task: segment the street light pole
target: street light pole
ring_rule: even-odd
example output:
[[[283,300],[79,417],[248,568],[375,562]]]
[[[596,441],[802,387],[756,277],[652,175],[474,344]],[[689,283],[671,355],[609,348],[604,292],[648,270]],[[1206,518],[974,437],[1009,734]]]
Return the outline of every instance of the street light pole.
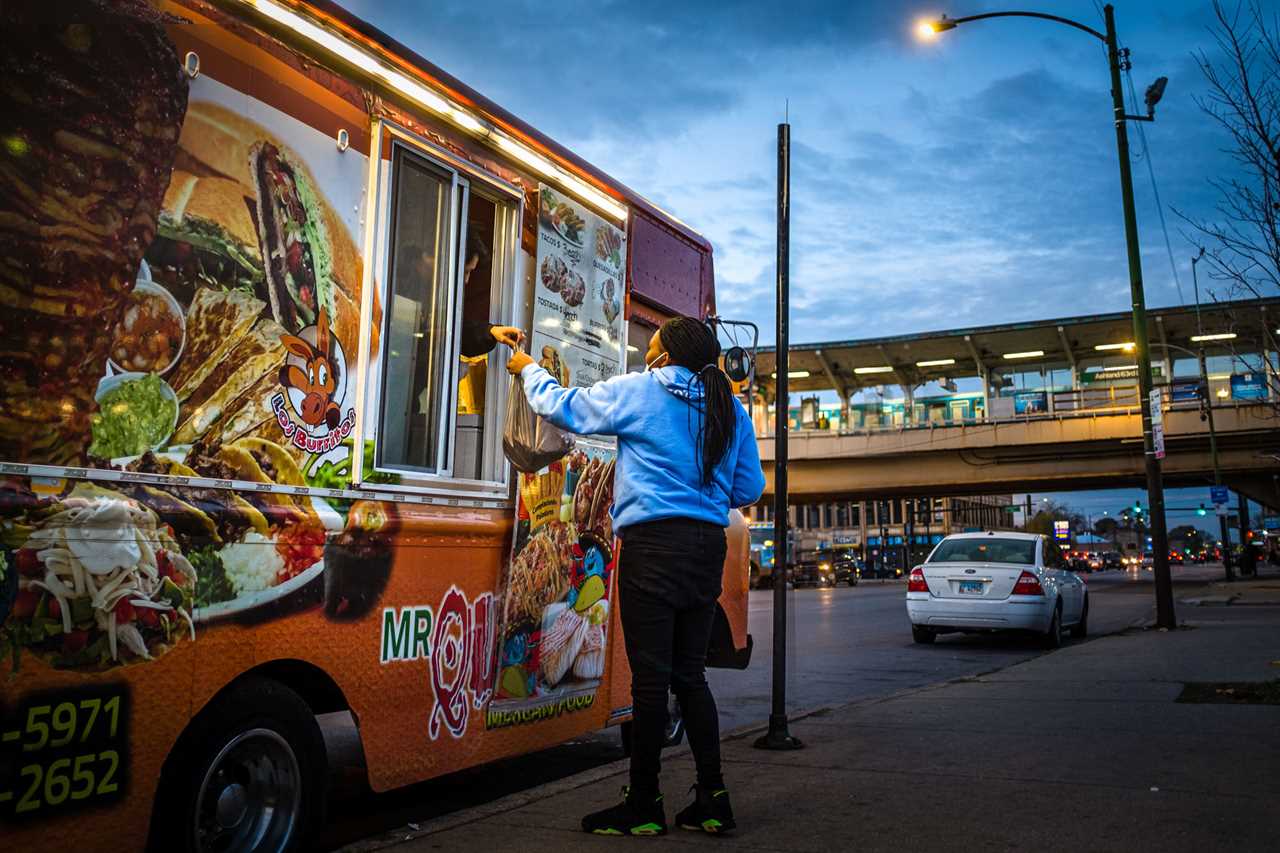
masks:
[[[1217,447],[1213,408],[1213,398],[1210,392],[1204,343],[1201,339],[1198,346],[1198,360],[1203,397],[1202,403],[1209,431],[1211,455],[1215,486],[1222,486],[1222,481]],[[1225,580],[1229,582],[1235,579],[1229,545],[1229,533],[1226,515],[1215,506],[1219,521],[1225,576]],[[1191,260],[1197,324],[1197,337],[1203,337],[1198,286],[1197,264],[1203,256],[1205,250],[1201,248],[1200,253]]]
[[[1160,459],[1156,455],[1151,406],[1152,377],[1141,262],[1127,133],[1127,120],[1120,77],[1122,57],[1118,46],[1113,5],[1106,4],[1104,11],[1107,52],[1109,61],[1128,258],[1135,348],[1138,365],[1142,427],[1148,497],[1151,510],[1151,524],[1153,539],[1153,568],[1157,605],[1157,626],[1169,629],[1176,627],[1170,569],[1163,483]]]
[[[1128,51],[1119,49],[1112,4],[1104,6],[1105,34],[1071,19],[1039,12],[1019,11],[992,12],[952,19],[944,16],[935,21],[921,23],[922,34],[931,35],[953,29],[960,24],[992,18],[1025,17],[1047,20],[1080,30],[1104,42],[1108,55],[1129,269],[1135,351],[1138,363],[1141,414],[1147,488],[1152,517],[1153,555],[1158,627],[1172,629],[1176,624],[1168,557],[1168,543],[1161,464],[1156,452],[1151,405],[1152,384],[1149,341],[1126,123],[1130,120],[1153,121],[1155,102],[1159,100],[1166,82],[1163,77],[1147,91],[1148,116],[1126,115],[1120,73],[1126,67]]]

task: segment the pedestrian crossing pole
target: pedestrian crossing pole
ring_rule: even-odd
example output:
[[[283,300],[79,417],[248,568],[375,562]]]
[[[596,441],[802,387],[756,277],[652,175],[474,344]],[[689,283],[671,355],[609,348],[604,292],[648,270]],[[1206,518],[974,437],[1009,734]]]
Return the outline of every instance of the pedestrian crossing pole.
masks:
[[[788,503],[787,482],[789,407],[788,371],[789,367],[789,259],[790,125],[785,122],[778,125],[777,150],[777,314],[775,421],[774,534],[774,565],[772,573],[773,612],[772,673],[772,703],[768,731],[755,742],[755,748],[775,750],[799,749],[803,744],[790,734],[786,709],[786,614],[790,551],[788,535]]]

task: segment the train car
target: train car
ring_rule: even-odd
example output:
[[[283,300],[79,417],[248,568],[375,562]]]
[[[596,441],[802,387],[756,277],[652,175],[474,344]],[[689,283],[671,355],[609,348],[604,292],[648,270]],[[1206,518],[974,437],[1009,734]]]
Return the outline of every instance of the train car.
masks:
[[[86,0],[72,4],[15,0],[0,7],[0,110],[6,117],[0,155],[0,831],[9,849],[279,850],[301,848],[323,819],[327,760],[315,715],[347,709],[357,722],[370,785],[378,792],[558,743],[629,717],[629,679],[614,594],[618,547],[609,518],[615,447],[608,439],[579,438],[567,455],[531,473],[516,473],[504,455],[502,426],[510,389],[493,326],[524,329],[533,355],[568,385],[587,385],[626,369],[628,340],[677,313],[705,316],[715,310],[711,245],[697,233],[410,50],[331,3],[269,0]],[[713,646],[714,660],[745,666],[749,533],[735,513]],[[562,93],[547,108],[574,110],[573,93]]]

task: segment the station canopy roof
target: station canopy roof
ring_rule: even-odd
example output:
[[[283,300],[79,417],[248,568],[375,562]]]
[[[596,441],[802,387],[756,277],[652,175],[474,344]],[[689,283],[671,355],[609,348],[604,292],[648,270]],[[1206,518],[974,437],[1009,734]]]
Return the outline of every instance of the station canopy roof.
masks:
[[[866,387],[885,385],[918,385],[950,378],[979,376],[984,372],[1008,372],[1099,363],[1103,359],[1119,364],[1134,352],[1121,347],[1133,341],[1132,314],[1127,312],[1073,317],[885,337],[790,345],[789,390],[793,393],[843,390],[847,395]],[[1211,303],[1200,307],[1204,335],[1235,335],[1203,342],[1207,355],[1258,353],[1280,349],[1280,298]],[[1193,305],[1148,309],[1147,318],[1152,361],[1157,363],[1167,356],[1171,360],[1191,356],[1198,347],[1196,309]],[[776,346],[759,348],[756,373],[758,383],[770,398],[775,382]]]

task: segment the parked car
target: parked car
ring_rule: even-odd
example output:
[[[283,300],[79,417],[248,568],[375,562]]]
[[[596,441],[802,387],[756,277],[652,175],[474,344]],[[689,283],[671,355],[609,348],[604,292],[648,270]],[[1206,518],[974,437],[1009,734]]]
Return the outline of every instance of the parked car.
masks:
[[[1028,631],[1041,635],[1047,647],[1055,648],[1061,644],[1063,631],[1069,628],[1072,636],[1083,637],[1087,635],[1088,591],[1083,579],[1068,569],[1066,560],[1056,543],[1041,534],[991,532],[950,535],[938,544],[925,563],[910,571],[905,603],[916,643],[933,643],[938,634],[953,632]]]

